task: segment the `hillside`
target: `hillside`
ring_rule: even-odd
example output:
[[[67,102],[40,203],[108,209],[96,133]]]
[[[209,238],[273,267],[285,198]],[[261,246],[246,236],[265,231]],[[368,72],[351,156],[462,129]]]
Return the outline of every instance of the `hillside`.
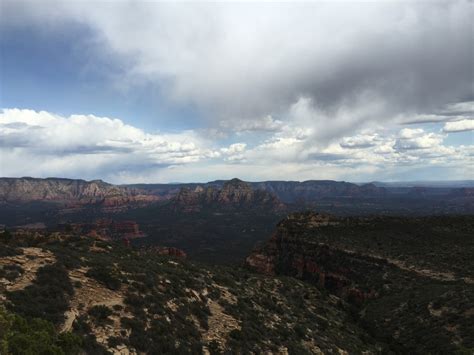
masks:
[[[352,305],[354,317],[372,336],[387,343],[392,350],[398,353],[439,353],[470,352],[474,349],[474,262],[474,220],[472,216],[452,217],[397,218],[393,217],[358,218],[341,218],[309,212],[290,215],[279,224],[271,239],[247,258],[246,263],[252,269],[268,275],[283,275],[292,276],[318,286],[346,300]]]
[[[198,263],[179,249],[153,246],[129,247],[126,243],[101,240],[75,229],[53,233],[22,231],[0,233],[0,304],[0,322],[13,331],[4,333],[3,338],[12,353],[23,347],[55,346],[59,353],[73,354],[82,349],[89,353],[199,353],[205,354],[270,352],[279,354],[332,353],[397,353],[404,354],[449,353],[470,353],[474,348],[474,262],[474,216],[454,216],[409,218],[395,217],[338,217],[310,212],[292,214],[281,221],[270,239],[246,258],[245,267]],[[224,257],[235,252],[233,246],[228,244]],[[49,329],[47,337],[43,332],[40,345],[37,338],[42,329]]]
[[[157,354],[218,354],[224,351],[234,353],[259,353],[268,352],[284,354],[363,352],[368,354],[380,352],[383,347],[352,322],[344,301],[295,279],[284,277],[265,277],[237,268],[218,268],[193,263],[185,259],[162,256],[153,249],[131,249],[121,245],[70,234],[45,235],[28,233],[12,235],[5,231],[0,237],[0,300],[6,309],[0,308],[0,322],[6,331],[0,335],[0,344],[13,353],[44,351],[55,349],[57,354],[75,354],[82,350],[89,354],[135,354],[143,352]]]

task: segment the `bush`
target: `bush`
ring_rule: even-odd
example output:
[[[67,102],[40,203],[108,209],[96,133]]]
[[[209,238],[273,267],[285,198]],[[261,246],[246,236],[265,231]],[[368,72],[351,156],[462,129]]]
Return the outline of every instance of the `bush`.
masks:
[[[108,288],[112,290],[116,290],[120,289],[121,285],[121,281],[115,276],[110,268],[106,267],[92,267],[86,274],[86,276],[90,277],[96,280],[101,283]]]
[[[67,272],[62,265],[54,264],[42,267],[38,270],[36,279],[33,283],[22,290],[7,293],[8,298],[12,304],[12,310],[28,318],[42,318],[55,324],[61,323],[64,319],[64,312],[68,309],[69,303],[69,298],[73,293],[73,288]]]
[[[71,333],[66,333],[58,334],[55,329],[54,325],[47,321],[35,318],[27,320],[17,315],[9,313],[3,308],[0,307],[0,354],[49,354],[54,355],[79,354],[81,350],[82,342],[81,338]]]
[[[209,343],[208,348],[210,355],[217,355],[221,354],[220,348],[218,342],[215,340],[214,340]]]
[[[88,310],[88,314],[99,324],[104,323],[107,321],[109,316],[113,314],[112,310],[110,310],[107,306],[103,305],[97,305],[95,306],[94,306]]]
[[[6,278],[7,280],[12,281],[14,280],[20,276],[24,273],[24,271],[21,266],[14,264],[10,265],[5,265],[2,267],[0,267],[0,277]]]
[[[118,337],[113,336],[108,339],[108,345],[113,348],[119,345],[123,344],[123,340],[119,337]]]

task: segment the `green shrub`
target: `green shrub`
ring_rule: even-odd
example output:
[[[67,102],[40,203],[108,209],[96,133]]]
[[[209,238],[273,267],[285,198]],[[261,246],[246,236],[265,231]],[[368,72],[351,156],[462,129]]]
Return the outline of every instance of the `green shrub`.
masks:
[[[35,318],[27,320],[19,315],[8,313],[4,308],[0,307],[0,354],[16,354],[29,355],[40,354],[63,355],[76,354],[80,353],[82,345],[82,341],[80,337],[71,333],[66,333],[58,334],[55,329],[54,325],[45,320]]]
[[[106,306],[104,305],[97,305],[92,307],[88,310],[88,314],[95,320],[97,324],[101,324],[107,322],[109,316],[113,314],[112,310]]]
[[[102,267],[92,267],[86,274],[86,276],[90,277],[96,280],[101,283],[108,288],[112,290],[116,290],[120,289],[121,285],[121,281],[115,276],[110,268],[101,266]]]
[[[33,283],[22,290],[7,293],[7,297],[11,302],[11,307],[13,311],[29,318],[43,318],[55,324],[61,323],[64,319],[64,312],[68,309],[69,303],[69,298],[73,293],[73,287],[71,283],[67,272],[62,265],[56,264],[41,267],[38,271],[36,280]]]

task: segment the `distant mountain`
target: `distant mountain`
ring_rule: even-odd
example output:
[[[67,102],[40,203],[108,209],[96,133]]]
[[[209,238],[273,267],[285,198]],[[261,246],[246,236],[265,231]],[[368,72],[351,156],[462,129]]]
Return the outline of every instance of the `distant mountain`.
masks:
[[[75,179],[51,178],[41,179],[25,177],[26,178],[0,178],[0,202],[53,202],[66,203],[69,207],[93,205],[108,209],[112,211],[127,207],[147,205],[156,201],[172,201],[179,210],[192,210],[219,204],[223,206],[259,206],[272,209],[278,209],[277,205],[283,203],[296,207],[321,208],[326,204],[335,207],[352,203],[351,201],[361,203],[361,208],[376,212],[394,210],[394,206],[402,206],[397,211],[412,211],[414,207],[421,212],[426,208],[420,205],[436,206],[434,213],[461,213],[465,211],[471,211],[474,205],[474,198],[469,181],[459,182],[451,186],[447,183],[438,182],[436,186],[425,186],[413,184],[383,183],[356,184],[350,182],[326,180],[245,182],[235,179],[229,181],[218,180],[205,183],[113,185],[99,180],[88,181]],[[381,206],[374,209],[375,203]]]
[[[366,184],[361,186],[352,183],[326,180],[311,180],[303,182],[285,181],[268,181],[251,183],[254,188],[261,189],[275,193],[283,202],[312,201],[323,198],[332,197],[330,198],[341,197],[381,197],[386,194],[386,190],[382,187],[378,187],[372,184]]]
[[[269,211],[281,210],[285,208],[284,204],[280,201],[276,195],[262,189],[253,189],[250,184],[235,178],[224,183],[221,188],[212,186],[198,186],[193,189],[186,187],[182,188],[176,196],[171,199],[170,205],[175,211],[196,212],[206,209],[221,209],[226,210],[239,208],[243,208],[253,210],[259,209]]]
[[[389,182],[385,182],[375,181],[371,183],[379,187],[420,187],[443,188],[451,188],[449,189],[458,188],[474,188],[474,180],[454,180],[450,181],[407,181]]]
[[[465,187],[467,188],[463,188],[455,189],[451,190],[450,194],[454,197],[458,197],[473,198],[474,196],[474,187],[469,188]]]
[[[88,181],[75,179],[53,178],[40,179],[27,177],[21,178],[0,178],[0,201],[7,202],[18,202],[47,201],[81,205],[94,204],[98,204],[109,207],[134,203],[147,203],[158,199],[157,197],[137,189],[113,185],[99,180]]]
[[[321,198],[352,197],[380,197],[386,195],[386,189],[377,186],[373,184],[358,185],[353,183],[328,180],[310,180],[305,182],[291,181],[274,181],[252,182],[246,182],[249,186],[255,190],[263,190],[274,194],[281,200],[286,203],[306,201],[313,201]],[[206,188],[211,187],[217,189],[222,188],[229,181],[225,180],[217,180],[201,184],[197,183],[169,184],[144,184],[124,185],[126,186],[140,189],[152,194],[167,198],[176,194],[183,188],[193,190],[197,188]]]

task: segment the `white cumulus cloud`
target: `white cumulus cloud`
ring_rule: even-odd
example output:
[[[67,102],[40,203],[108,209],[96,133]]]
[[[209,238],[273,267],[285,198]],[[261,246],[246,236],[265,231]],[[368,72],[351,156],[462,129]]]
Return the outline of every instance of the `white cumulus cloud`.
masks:
[[[239,177],[250,180],[291,179],[341,179],[355,181],[391,178],[415,171],[429,171],[434,168],[440,169],[448,174],[455,172],[459,178],[474,178],[472,169],[465,168],[473,165],[474,153],[472,145],[449,146],[445,144],[446,134],[430,132],[420,128],[404,128],[398,131],[382,129],[356,131],[336,140],[318,139],[318,135],[304,125],[304,116],[279,130],[252,141],[242,140],[235,143],[228,143],[225,137],[217,145],[214,139],[206,139],[206,132],[184,131],[172,134],[163,132],[150,133],[116,119],[91,115],[78,115],[64,116],[42,111],[22,109],[5,109],[0,112],[0,176],[49,176],[99,178],[118,183],[135,182],[205,181],[220,178]]]
[[[462,120],[449,122],[446,122],[443,129],[444,132],[457,132],[470,131],[474,130],[474,119],[466,119]]]
[[[47,112],[22,109],[3,109],[0,114],[0,145],[2,160],[0,175],[30,175],[36,172],[41,175],[58,173],[62,175],[106,173],[110,170],[135,169],[191,163],[213,156],[213,150],[205,147],[205,142],[192,131],[185,131],[177,134],[161,133],[147,133],[120,120],[90,115],[73,115],[65,117]],[[30,161],[34,164],[18,163],[21,161]]]

